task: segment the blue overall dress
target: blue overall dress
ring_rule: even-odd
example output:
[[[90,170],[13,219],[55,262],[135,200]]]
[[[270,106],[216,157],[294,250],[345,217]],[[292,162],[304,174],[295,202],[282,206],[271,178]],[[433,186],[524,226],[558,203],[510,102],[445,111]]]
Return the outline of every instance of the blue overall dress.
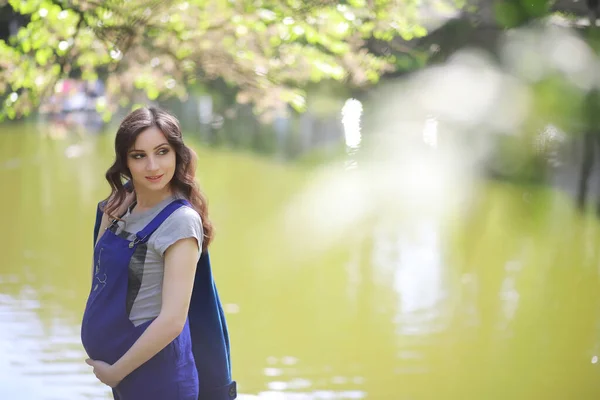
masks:
[[[113,391],[114,398],[118,400],[177,400],[234,399],[237,395],[235,381],[230,380],[229,343],[224,316],[217,326],[208,317],[214,314],[223,317],[222,310],[217,294],[217,304],[207,303],[204,294],[193,293],[189,313],[184,328],[178,337],[149,360],[123,379]],[[146,242],[167,217],[181,206],[191,206],[186,200],[175,200],[162,210],[146,227],[136,234],[133,242],[118,236],[108,228],[94,247],[94,277],[83,318],[81,332],[82,344],[90,358],[113,364],[127,352],[153,320],[148,321],[138,326],[132,324],[126,312],[126,299],[130,261],[139,245]],[[196,315],[195,324],[201,323],[204,327],[195,330],[197,336],[195,350],[190,325],[192,309]],[[197,271],[194,292],[206,287],[205,279],[198,278],[207,271]],[[94,242],[97,236],[101,213],[99,204],[94,232]],[[207,352],[202,351],[210,344],[223,351],[215,358],[214,349]],[[214,285],[208,262],[208,272],[213,289]],[[210,361],[216,361],[215,365],[209,366]],[[216,359],[203,359],[208,356]],[[200,359],[196,364],[195,356]]]

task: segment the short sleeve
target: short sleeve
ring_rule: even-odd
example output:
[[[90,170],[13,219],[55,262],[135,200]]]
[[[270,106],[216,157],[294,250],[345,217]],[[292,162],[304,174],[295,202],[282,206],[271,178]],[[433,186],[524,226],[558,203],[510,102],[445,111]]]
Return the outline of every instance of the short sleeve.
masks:
[[[203,240],[203,231],[201,218],[197,212],[188,206],[182,206],[172,213],[158,228],[151,237],[151,242],[153,238],[155,250],[162,256],[164,256],[165,251],[173,244],[182,239],[193,237],[197,240],[199,248],[198,260],[200,257]]]

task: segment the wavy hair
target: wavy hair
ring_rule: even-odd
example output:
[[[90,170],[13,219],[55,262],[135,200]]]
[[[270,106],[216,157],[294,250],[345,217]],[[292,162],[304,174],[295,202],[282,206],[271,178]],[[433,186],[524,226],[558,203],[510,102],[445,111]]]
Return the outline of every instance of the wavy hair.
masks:
[[[154,107],[138,108],[126,116],[120,125],[115,138],[115,161],[107,171],[105,176],[111,188],[111,193],[106,200],[103,210],[110,218],[119,218],[113,215],[121,206],[125,200],[127,193],[131,188],[129,184],[123,184],[124,180],[132,182],[132,177],[127,165],[127,153],[133,146],[140,133],[150,127],[157,127],[163,134],[176,153],[176,163],[175,172],[170,184],[173,191],[188,200],[201,217],[203,228],[203,250],[207,249],[213,237],[213,227],[208,217],[207,201],[194,179],[194,165],[192,151],[184,144],[179,123],[176,117],[161,109]]]

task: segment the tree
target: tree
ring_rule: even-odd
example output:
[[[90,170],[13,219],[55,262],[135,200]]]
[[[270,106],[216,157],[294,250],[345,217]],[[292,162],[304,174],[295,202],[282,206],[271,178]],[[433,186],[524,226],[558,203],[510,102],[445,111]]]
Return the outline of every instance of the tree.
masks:
[[[303,87],[308,83],[331,79],[358,86],[375,83],[384,72],[392,70],[395,55],[375,55],[367,50],[365,43],[371,38],[388,41],[399,35],[407,40],[426,34],[417,22],[418,2],[410,0],[280,0],[233,1],[225,0],[172,0],[168,1],[116,0],[8,0],[13,10],[30,20],[14,36],[0,42],[0,119],[26,116],[53,91],[56,81],[66,76],[80,76],[87,81],[105,77],[111,101],[103,111],[109,113],[117,104],[125,106],[141,92],[152,101],[160,96],[186,98],[190,84],[219,79],[238,89],[237,100],[243,103],[252,102],[258,112],[272,111],[284,103],[302,111],[305,105]]]

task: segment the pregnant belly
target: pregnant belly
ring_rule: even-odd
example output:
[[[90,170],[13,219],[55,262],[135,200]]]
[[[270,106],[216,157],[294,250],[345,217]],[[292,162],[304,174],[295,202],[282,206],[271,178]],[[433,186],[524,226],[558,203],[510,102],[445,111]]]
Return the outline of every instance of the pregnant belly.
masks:
[[[131,346],[130,341],[123,335],[115,335],[115,332],[84,331],[81,337],[83,346],[86,352],[91,359],[103,361],[113,365]]]
[[[118,360],[133,344],[141,334],[140,330],[135,328],[127,319],[121,318],[111,318],[107,315],[96,315],[91,318],[87,315],[84,315],[81,330],[81,340],[84,348],[89,357],[95,360],[100,360],[112,364]]]

